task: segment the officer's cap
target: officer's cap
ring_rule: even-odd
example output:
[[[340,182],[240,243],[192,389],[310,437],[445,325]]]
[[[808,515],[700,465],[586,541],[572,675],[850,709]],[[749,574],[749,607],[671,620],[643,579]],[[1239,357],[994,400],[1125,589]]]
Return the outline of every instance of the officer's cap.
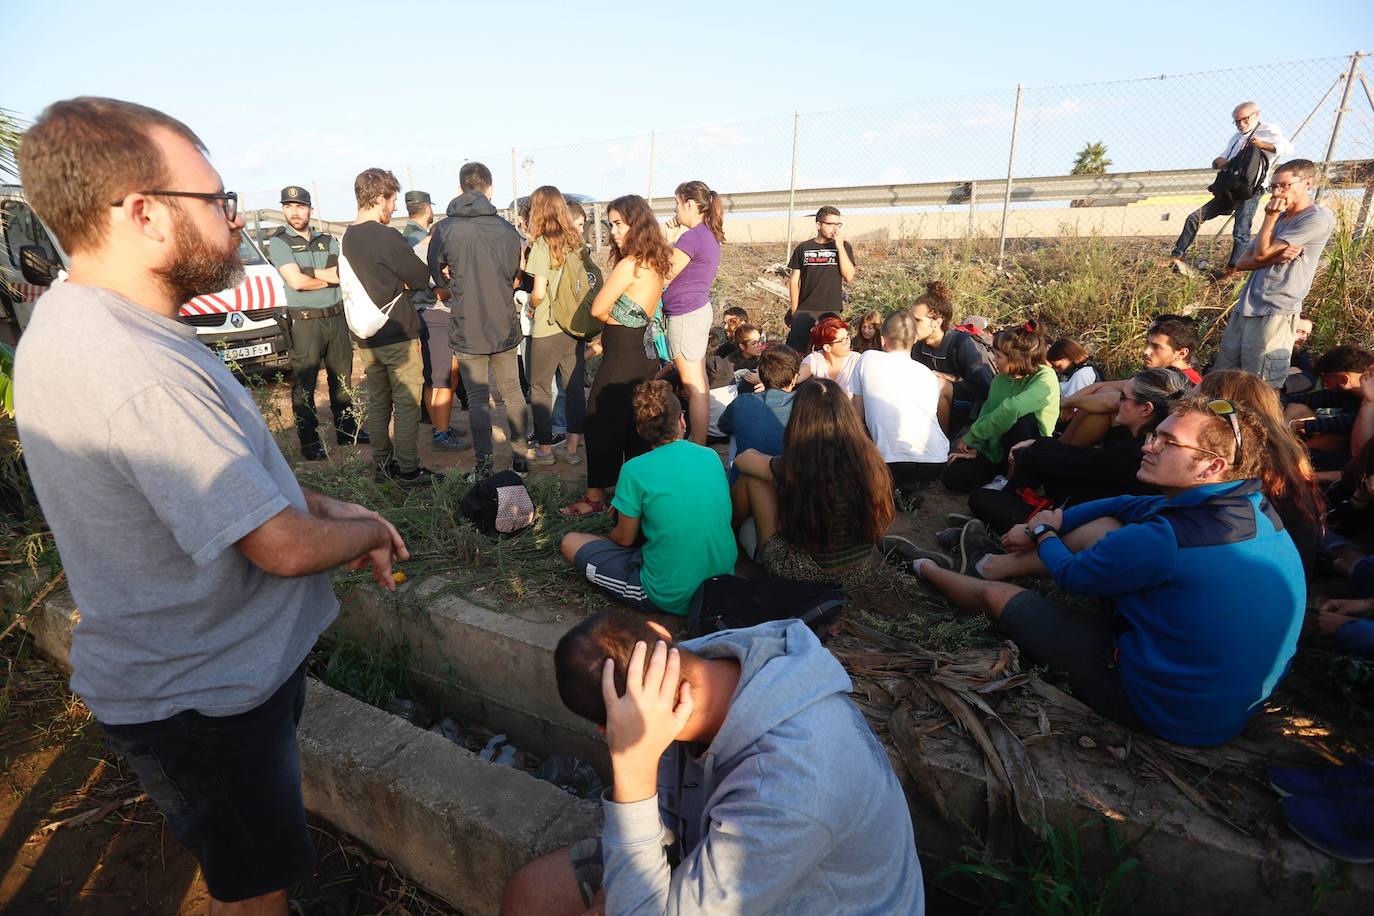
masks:
[[[404,203],[408,206],[418,204],[433,204],[429,193],[421,191],[407,191],[404,196]]]
[[[311,197],[308,191],[302,187],[293,185],[283,188],[281,192],[281,204],[294,203],[303,204],[307,206],[312,206]]]

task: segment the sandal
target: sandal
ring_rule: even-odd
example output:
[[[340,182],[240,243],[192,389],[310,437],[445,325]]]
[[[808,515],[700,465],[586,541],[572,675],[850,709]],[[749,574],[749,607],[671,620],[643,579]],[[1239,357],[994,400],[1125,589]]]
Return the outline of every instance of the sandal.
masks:
[[[569,518],[578,518],[601,514],[607,510],[607,503],[603,501],[593,501],[584,497],[577,500],[569,505],[558,510],[561,516]]]

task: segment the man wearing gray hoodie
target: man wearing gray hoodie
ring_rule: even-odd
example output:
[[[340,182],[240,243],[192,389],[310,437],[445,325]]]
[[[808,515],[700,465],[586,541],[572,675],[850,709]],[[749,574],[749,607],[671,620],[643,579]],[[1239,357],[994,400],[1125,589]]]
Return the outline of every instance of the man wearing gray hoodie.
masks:
[[[526,426],[527,405],[519,380],[516,348],[523,338],[513,298],[515,277],[519,267],[521,241],[515,227],[499,216],[490,199],[493,175],[483,163],[469,162],[459,170],[460,195],[448,203],[447,218],[435,224],[427,256],[434,283],[450,290],[450,339],[470,408],[470,423],[478,474],[489,468],[493,448],[488,385],[489,369],[505,403],[510,440],[514,452],[513,469],[522,474],[527,472],[530,455]]]
[[[502,913],[576,914],[601,904],[608,914],[923,914],[923,883],[908,806],[885,752],[850,698],[851,681],[838,662],[800,621],[776,621],[752,628],[711,634],[669,649],[667,632],[638,616],[610,610],[583,621],[561,639],[554,656],[560,695],[569,709],[606,728],[614,785],[603,797],[605,823],[602,835],[532,861],[513,876],[502,900]]]

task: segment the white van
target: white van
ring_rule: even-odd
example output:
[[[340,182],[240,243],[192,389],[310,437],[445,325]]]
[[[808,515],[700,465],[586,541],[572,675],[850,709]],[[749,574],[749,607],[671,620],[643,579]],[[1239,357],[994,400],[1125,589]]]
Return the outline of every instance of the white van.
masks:
[[[278,320],[285,306],[285,290],[279,275],[244,231],[238,250],[246,272],[239,286],[210,295],[198,296],[181,306],[178,318],[194,327],[199,338],[240,371],[258,373],[285,369],[289,364],[289,350]],[[8,322],[16,339],[27,324],[38,299],[55,278],[57,269],[69,266],[69,259],[26,201],[21,186],[0,183],[0,227],[4,227],[0,257],[0,319]]]

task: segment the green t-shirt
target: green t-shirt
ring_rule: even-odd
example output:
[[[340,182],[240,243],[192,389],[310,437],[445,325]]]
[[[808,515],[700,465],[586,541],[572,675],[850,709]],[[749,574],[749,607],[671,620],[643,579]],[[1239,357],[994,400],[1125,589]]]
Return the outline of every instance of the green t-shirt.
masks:
[[[531,323],[531,337],[544,337],[562,333],[562,329],[551,318],[550,307],[562,274],[562,268],[552,266],[550,249],[545,239],[540,237],[532,243],[525,267],[526,272],[536,277],[544,277],[547,282],[545,297],[535,309]]]
[[[649,598],[666,612],[685,616],[693,594],[706,578],[734,572],[737,550],[731,526],[731,500],[721,459],[714,450],[679,439],[634,458],[623,465],[612,504],[621,514],[639,518],[646,541],[642,549],[641,582]]]

